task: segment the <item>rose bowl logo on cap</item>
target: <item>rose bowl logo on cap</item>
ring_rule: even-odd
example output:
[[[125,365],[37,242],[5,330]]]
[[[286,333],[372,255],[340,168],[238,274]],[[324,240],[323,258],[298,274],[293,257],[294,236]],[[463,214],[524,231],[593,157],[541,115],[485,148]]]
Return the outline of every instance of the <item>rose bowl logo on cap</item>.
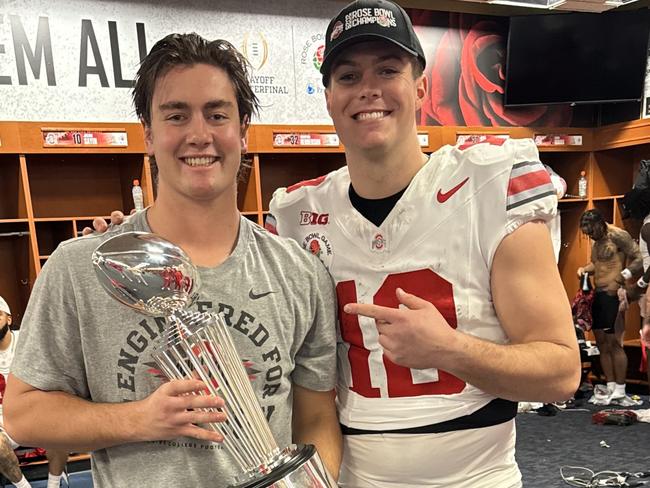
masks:
[[[379,15],[377,18],[377,24],[378,24],[383,27],[390,27],[390,22],[389,18],[385,15]]]
[[[331,41],[339,37],[339,36],[343,31],[344,26],[342,22],[341,21],[337,21],[334,25],[330,37],[330,41]]]

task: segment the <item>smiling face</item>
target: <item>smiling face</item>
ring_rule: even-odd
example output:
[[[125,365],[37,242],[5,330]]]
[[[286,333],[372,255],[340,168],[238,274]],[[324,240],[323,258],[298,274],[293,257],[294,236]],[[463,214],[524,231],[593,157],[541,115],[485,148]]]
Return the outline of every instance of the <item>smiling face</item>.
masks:
[[[145,141],[148,154],[155,157],[159,172],[159,183],[158,198],[187,199],[197,201],[236,200],[236,178],[245,144],[246,125],[240,123],[237,100],[234,88],[224,69],[205,64],[175,66],[156,81],[151,104],[151,124],[145,127]]]
[[[415,113],[420,107],[426,92],[426,76],[417,76],[414,80],[412,58],[408,53],[391,43],[384,41],[371,41],[356,44],[350,47],[335,60],[331,71],[330,83],[326,91],[327,108],[345,148],[374,151],[391,150],[403,144],[411,143],[416,133]]]

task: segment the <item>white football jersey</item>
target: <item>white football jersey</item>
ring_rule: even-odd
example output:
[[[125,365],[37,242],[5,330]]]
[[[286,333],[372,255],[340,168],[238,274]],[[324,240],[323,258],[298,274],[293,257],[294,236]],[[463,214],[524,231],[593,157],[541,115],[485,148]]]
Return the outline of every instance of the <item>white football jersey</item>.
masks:
[[[557,198],[548,174],[540,162],[536,146],[531,140],[493,139],[487,142],[462,146],[446,146],[435,152],[417,174],[381,226],[377,227],[361,215],[351,204],[348,194],[350,180],[347,166],[320,178],[275,191],[266,228],[297,241],[321,258],[334,278],[339,304],[339,376],[337,396],[341,424],[352,428],[370,430],[393,430],[431,425],[473,413],[491,401],[493,397],[444,371],[435,369],[417,370],[396,365],[384,357],[373,319],[340,313],[345,303],[356,302],[398,307],[395,288],[399,287],[434,304],[451,326],[466,333],[498,343],[507,343],[507,338],[494,311],[490,286],[490,270],[495,252],[503,238],[524,223],[534,220],[550,220],[556,212]]]

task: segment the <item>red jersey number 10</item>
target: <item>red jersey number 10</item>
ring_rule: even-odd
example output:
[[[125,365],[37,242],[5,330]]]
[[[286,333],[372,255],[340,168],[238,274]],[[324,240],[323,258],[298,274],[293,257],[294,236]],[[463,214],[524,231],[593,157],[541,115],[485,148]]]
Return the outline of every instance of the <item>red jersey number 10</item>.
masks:
[[[373,303],[382,306],[398,308],[399,304],[395,292],[398,287],[432,303],[444,317],[452,328],[457,328],[457,320],[451,284],[430,269],[394,274],[387,276],[382,285],[373,297]],[[342,308],[348,303],[357,302],[356,281],[350,280],[337,283],[337,292],[341,333],[342,337],[349,345],[348,357],[350,365],[353,385],[349,389],[365,397],[376,398],[381,397],[379,388],[373,387],[369,362],[370,351],[365,347],[363,335],[358,316],[344,313]],[[442,370],[438,370],[438,381],[414,384],[410,369],[395,364],[383,356],[383,365],[386,372],[388,396],[392,398],[397,397],[409,397],[460,393],[465,387],[465,382]]]

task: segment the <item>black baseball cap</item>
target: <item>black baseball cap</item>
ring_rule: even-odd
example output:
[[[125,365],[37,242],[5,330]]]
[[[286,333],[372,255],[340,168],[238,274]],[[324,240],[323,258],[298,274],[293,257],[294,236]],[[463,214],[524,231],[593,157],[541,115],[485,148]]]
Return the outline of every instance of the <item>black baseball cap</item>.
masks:
[[[326,40],[323,60],[320,71],[323,76],[323,85],[328,86],[331,65],[337,55],[352,44],[370,40],[382,39],[393,43],[417,58],[424,69],[426,60],[422,47],[415,33],[410,19],[406,13],[399,5],[388,0],[356,0],[346,6],[330,21],[326,33]]]

